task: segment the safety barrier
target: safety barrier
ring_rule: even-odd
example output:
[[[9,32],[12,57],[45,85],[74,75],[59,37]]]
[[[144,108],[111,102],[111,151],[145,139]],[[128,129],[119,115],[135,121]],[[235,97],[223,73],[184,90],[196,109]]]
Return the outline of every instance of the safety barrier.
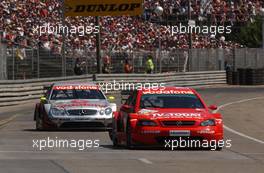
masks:
[[[163,83],[170,86],[188,86],[192,87],[212,85],[219,84],[226,84],[226,75],[225,71],[209,71],[204,72],[197,72],[175,73],[149,74],[106,74],[90,75],[69,77],[59,78],[49,78],[32,80],[0,81],[0,106],[5,106],[21,104],[30,100],[36,99],[43,95],[44,91],[44,86],[51,84],[55,82],[67,82],[65,81],[74,82],[94,82],[98,84],[107,83],[119,82],[120,83]]]
[[[264,85],[264,68],[255,69],[249,68],[240,68],[236,70],[238,71],[227,71],[227,83],[231,85]]]

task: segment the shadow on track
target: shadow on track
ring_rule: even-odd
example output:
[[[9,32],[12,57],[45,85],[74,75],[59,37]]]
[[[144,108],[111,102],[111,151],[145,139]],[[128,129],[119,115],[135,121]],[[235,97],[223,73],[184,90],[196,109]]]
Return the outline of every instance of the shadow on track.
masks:
[[[209,148],[176,148],[173,150],[169,148],[165,148],[164,146],[137,146],[129,149],[124,146],[121,146],[115,147],[112,145],[100,145],[100,147],[113,150],[117,150],[130,151],[214,151],[216,150],[212,150]]]
[[[34,132],[106,132],[106,133],[109,131],[101,130],[85,129],[52,129],[44,130],[28,129],[24,129],[21,131]]]

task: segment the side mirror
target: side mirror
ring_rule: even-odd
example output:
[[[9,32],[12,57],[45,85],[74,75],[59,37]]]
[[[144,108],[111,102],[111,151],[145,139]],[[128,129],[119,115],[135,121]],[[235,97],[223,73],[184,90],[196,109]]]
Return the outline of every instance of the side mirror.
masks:
[[[217,110],[219,108],[215,105],[210,105],[208,108],[211,110]]]
[[[41,96],[40,99],[41,103],[45,104],[47,102],[47,98],[45,96]]]

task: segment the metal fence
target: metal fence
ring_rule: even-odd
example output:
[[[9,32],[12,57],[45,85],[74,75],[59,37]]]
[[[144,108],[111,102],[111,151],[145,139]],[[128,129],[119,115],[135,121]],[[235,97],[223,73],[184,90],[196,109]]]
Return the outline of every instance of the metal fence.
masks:
[[[37,57],[35,53],[34,49],[22,48],[17,47],[13,47],[8,49],[7,50],[7,62],[6,60],[7,66],[7,78],[10,79],[14,80],[19,79],[27,79],[36,78],[37,62]]]
[[[205,71],[220,70],[224,70],[225,68],[225,62],[232,62],[233,54],[232,50],[224,49],[192,49],[191,51],[191,55],[189,63],[189,69],[192,71]]]
[[[142,51],[118,52],[102,51],[102,65],[105,56],[110,56],[110,65],[111,73],[124,73],[124,64],[126,59],[129,61],[133,68],[132,73],[145,73],[147,57],[151,55],[155,66],[154,73],[178,72],[195,71],[204,71],[223,70],[224,59],[225,55],[224,51],[219,50],[201,49],[195,49],[189,50],[180,49],[172,51]],[[13,80],[22,79],[44,78],[51,77],[58,77],[62,76],[63,70],[63,59],[61,55],[44,49],[29,49],[14,47],[7,50],[7,74],[8,78]],[[74,76],[74,69],[76,58],[78,58],[85,63],[84,66],[84,74],[93,74],[97,72],[97,67],[96,52],[84,51],[68,51],[66,58],[66,72],[67,76]]]
[[[237,71],[237,69],[242,68],[251,68],[253,69],[264,68],[264,49],[257,49],[251,48],[253,49],[243,48],[244,49],[240,48],[242,49],[236,49],[234,50],[235,58],[232,64],[234,66],[234,70]]]
[[[227,65],[231,66],[235,69],[244,67],[249,68],[264,68],[264,54],[262,49],[222,49],[193,49],[189,50],[183,49],[179,49],[171,51],[142,51],[136,50],[128,52],[120,52],[102,51],[102,65],[105,56],[109,56],[110,58],[111,73],[124,73],[124,63],[127,58],[133,67],[133,73],[145,73],[145,71],[147,56],[152,55],[155,66],[154,74],[155,73],[199,71],[213,71],[224,70]],[[85,62],[84,69],[84,74],[95,74],[97,70],[96,52],[86,51],[67,50],[66,57],[65,56],[66,62],[65,64],[61,55],[45,49],[34,49],[18,47],[8,48],[6,52],[1,48],[0,57],[1,55],[0,67],[1,73],[0,79],[12,79],[10,80],[25,79],[43,78],[52,77],[61,77],[63,73],[63,65],[66,64],[66,76],[74,76],[74,67],[76,58],[79,58]]]
[[[6,49],[6,45],[1,43],[0,41],[0,80],[8,79],[7,78],[7,71],[6,60],[7,56],[6,53],[7,53]]]
[[[155,66],[154,73],[174,72],[197,71],[224,70],[224,61],[226,53],[221,50],[214,51],[209,49],[196,49],[188,50],[182,49],[178,49],[173,51],[142,51],[120,52],[112,52],[102,51],[102,62],[105,56],[109,56],[111,65],[111,73],[124,73],[124,68],[123,68],[125,60],[127,59],[133,67],[133,73],[145,73],[145,69],[146,65],[147,57],[151,55]],[[96,52],[85,52],[85,51],[80,54],[80,52],[72,51],[67,57],[69,63],[69,59],[73,60],[69,66],[74,67],[74,62],[77,57],[82,61],[86,62],[85,68],[85,73],[92,74],[97,72],[96,67],[97,63],[96,58]],[[188,67],[188,60],[190,65]]]
[[[154,73],[169,72],[182,72],[184,68],[184,64],[188,61],[184,55],[185,50],[178,50],[173,52],[169,52],[165,51],[160,53],[156,51],[140,51],[122,52],[118,52],[102,51],[102,64],[106,56],[110,56],[110,65],[111,73],[124,73],[124,67],[125,60],[129,60],[129,61],[133,68],[133,73],[145,73],[145,64],[148,56],[150,55],[153,57],[153,61],[155,65]],[[84,51],[81,53],[78,51],[73,51],[67,55],[67,61],[68,67],[73,69],[76,58],[78,58],[85,63],[84,67],[85,73],[90,74],[96,73],[97,69],[96,70],[97,65],[96,54],[95,52]]]

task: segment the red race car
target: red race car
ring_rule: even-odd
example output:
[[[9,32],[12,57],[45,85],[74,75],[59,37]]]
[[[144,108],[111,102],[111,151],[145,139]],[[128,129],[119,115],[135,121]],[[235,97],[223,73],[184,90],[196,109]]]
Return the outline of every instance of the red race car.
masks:
[[[113,129],[111,136],[114,146],[124,145],[130,148],[140,145],[160,146],[164,145],[166,147],[176,146],[180,141],[186,140],[185,144],[193,140],[197,144],[203,145],[197,147],[203,147],[206,141],[208,145],[212,140],[216,143],[223,141],[223,129],[222,116],[217,113],[211,113],[210,109],[216,111],[217,107],[213,105],[208,107],[206,105],[197,92],[191,88],[175,87],[160,87],[162,88],[136,90],[130,92],[129,96],[124,105],[122,105],[119,112],[114,112]],[[221,150],[222,146],[217,145],[215,150]],[[206,147],[211,147],[210,144]]]

